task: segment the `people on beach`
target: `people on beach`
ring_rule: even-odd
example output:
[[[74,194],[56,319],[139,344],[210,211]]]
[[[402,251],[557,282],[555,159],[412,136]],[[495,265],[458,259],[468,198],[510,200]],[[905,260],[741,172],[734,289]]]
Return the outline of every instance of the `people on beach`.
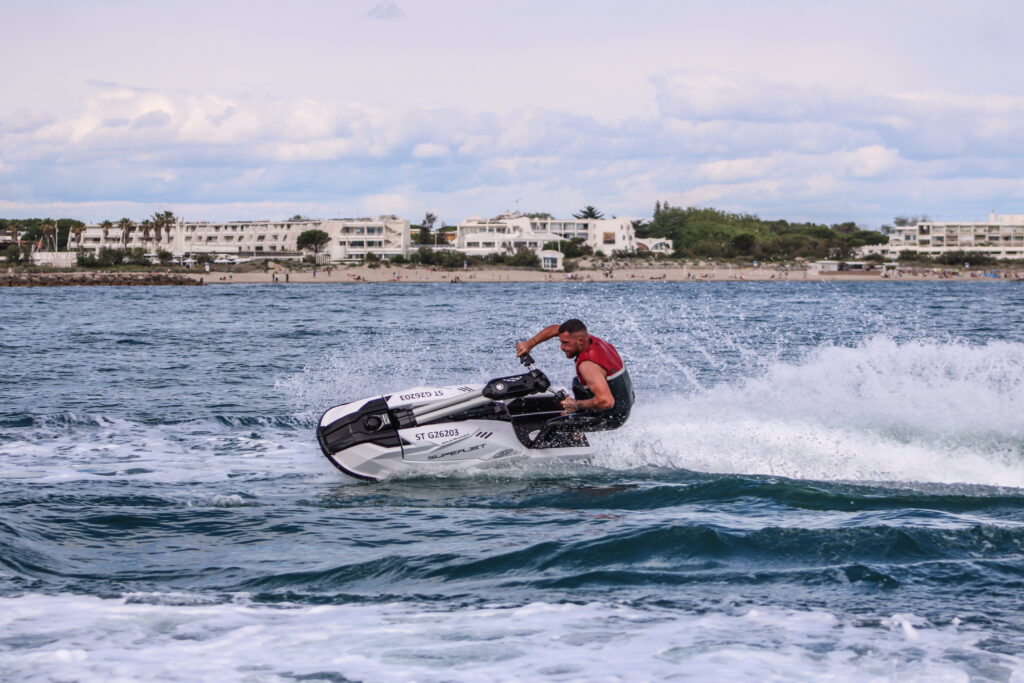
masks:
[[[582,431],[596,431],[616,428],[624,424],[629,415],[634,399],[634,393],[630,377],[615,346],[589,333],[584,323],[578,319],[569,319],[560,325],[554,324],[547,326],[532,338],[517,342],[515,348],[517,356],[523,356],[537,345],[557,336],[560,342],[562,352],[570,359],[575,359],[576,373],[572,386],[573,396],[565,398],[561,404],[564,411],[562,418],[555,418],[563,424],[567,421]]]

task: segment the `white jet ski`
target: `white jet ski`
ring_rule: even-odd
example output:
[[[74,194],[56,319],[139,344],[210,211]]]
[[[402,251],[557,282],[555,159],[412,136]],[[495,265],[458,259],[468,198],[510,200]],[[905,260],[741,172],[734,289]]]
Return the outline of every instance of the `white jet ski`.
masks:
[[[553,388],[544,373],[533,367],[533,361],[527,353],[521,360],[529,371],[522,374],[494,379],[486,384],[437,387],[418,387],[388,395],[363,399],[329,408],[320,418],[316,438],[329,461],[347,475],[364,480],[374,481],[400,473],[425,472],[502,460],[516,456],[541,457],[584,457],[592,451],[585,435],[571,424],[548,423],[562,413],[561,402],[566,396],[565,390]]]

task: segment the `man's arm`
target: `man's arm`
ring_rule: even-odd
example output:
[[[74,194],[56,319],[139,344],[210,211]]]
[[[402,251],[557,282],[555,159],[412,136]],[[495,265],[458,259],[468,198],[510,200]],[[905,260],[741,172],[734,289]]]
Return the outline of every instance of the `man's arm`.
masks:
[[[605,411],[615,406],[615,401],[607,382],[605,370],[592,361],[583,361],[578,367],[578,372],[586,382],[588,387],[594,393],[594,398],[576,401],[573,397],[567,398],[562,403],[563,409],[570,413],[585,410]]]
[[[558,336],[559,324],[553,324],[546,327],[533,337],[527,340],[517,342],[515,346],[517,358],[527,353],[534,347],[543,342]]]

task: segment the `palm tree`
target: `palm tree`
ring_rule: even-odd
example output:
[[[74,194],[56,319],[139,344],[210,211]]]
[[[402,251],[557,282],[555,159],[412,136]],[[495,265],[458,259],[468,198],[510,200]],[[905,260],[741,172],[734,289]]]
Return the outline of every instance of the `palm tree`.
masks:
[[[50,219],[45,219],[41,225],[41,229],[44,239],[44,246],[48,243],[55,232],[55,223]],[[53,250],[56,251],[56,245],[54,241]]]
[[[167,231],[168,240],[170,237],[170,230],[175,224],[175,218],[173,212],[169,211],[155,212],[151,219],[153,225],[157,243],[160,242],[163,231]]]
[[[118,222],[118,226],[121,230],[121,240],[123,249],[127,249],[128,241],[129,237],[135,226],[131,219],[124,217]]]
[[[177,219],[172,211],[163,211],[164,229],[168,242],[170,242],[171,236],[171,229],[177,224]]]
[[[113,226],[112,221],[108,220],[104,220],[99,224],[102,229],[103,243],[105,247],[108,236],[109,231]]]
[[[144,219],[141,224],[142,234],[142,239],[143,243],[149,241],[150,237],[150,232],[152,229],[154,224],[152,220],[148,219]]]
[[[576,219],[602,219],[605,215],[594,207],[595,206],[588,205],[579,213],[572,214]]]
[[[76,240],[76,248],[80,249],[81,247],[82,234],[83,234],[85,226],[81,222],[77,222],[71,227],[71,232],[74,233]]]

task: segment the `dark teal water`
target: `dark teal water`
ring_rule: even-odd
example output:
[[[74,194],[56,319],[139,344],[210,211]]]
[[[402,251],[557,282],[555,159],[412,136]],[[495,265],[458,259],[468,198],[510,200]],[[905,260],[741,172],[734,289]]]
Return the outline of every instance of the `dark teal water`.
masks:
[[[1024,287],[1015,283],[793,283],[718,283],[211,286],[203,288],[77,288],[0,290],[5,367],[0,383],[0,675],[5,680],[455,680],[822,679],[1015,680],[1024,674]],[[598,453],[590,463],[523,464],[367,485],[347,479],[320,455],[313,432],[318,415],[332,404],[421,384],[480,382],[515,370],[512,343],[567,317],[580,317],[621,350],[637,387],[638,405],[626,428],[594,439]],[[573,369],[552,343],[533,354],[549,375],[567,382]]]

